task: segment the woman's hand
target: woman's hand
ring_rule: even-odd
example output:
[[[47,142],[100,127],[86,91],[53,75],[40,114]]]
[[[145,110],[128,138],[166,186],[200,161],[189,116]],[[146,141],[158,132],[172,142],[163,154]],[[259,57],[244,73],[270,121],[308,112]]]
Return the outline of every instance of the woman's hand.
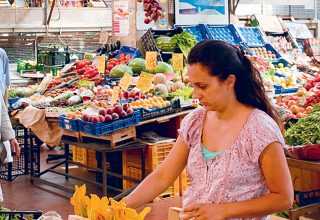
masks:
[[[13,139],[10,139],[10,142],[12,153],[13,151],[18,158],[20,155],[20,148],[19,144],[15,138],[11,138]]]
[[[181,215],[183,220],[219,220],[224,219],[227,217],[225,216],[226,208],[223,204],[212,204],[207,203],[203,204],[196,204],[186,207]]]

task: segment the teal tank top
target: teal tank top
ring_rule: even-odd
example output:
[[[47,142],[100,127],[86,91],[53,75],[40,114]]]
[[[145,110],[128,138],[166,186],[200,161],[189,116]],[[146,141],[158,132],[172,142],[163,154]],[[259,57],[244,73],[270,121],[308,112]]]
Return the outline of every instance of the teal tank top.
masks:
[[[213,152],[209,150],[202,144],[202,152],[204,157],[207,163],[210,159],[211,159],[222,153],[223,152]]]

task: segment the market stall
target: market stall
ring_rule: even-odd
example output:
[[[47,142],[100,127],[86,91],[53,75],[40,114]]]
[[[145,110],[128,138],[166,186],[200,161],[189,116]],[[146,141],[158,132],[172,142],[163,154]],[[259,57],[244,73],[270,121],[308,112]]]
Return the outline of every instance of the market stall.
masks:
[[[181,206],[180,199],[190,182],[185,170],[166,191],[154,200],[150,214],[148,209],[139,214],[125,206],[120,200],[133,190],[139,182],[158,167],[170,151],[177,136],[177,130],[183,117],[199,105],[198,100],[192,99],[193,88],[188,79],[186,60],[191,49],[196,43],[209,39],[227,41],[243,50],[261,76],[268,96],[278,111],[285,127],[284,135],[286,143],[284,149],[294,185],[296,205],[303,206],[320,203],[320,175],[319,171],[320,149],[320,88],[319,39],[311,38],[300,39],[289,27],[285,31],[279,19],[272,18],[274,26],[270,26],[258,15],[252,18],[252,27],[244,27],[231,24],[223,25],[200,24],[196,25],[174,25],[172,29],[161,30],[151,28],[145,31],[141,37],[142,49],[126,43],[134,41],[133,36],[128,39],[120,34],[118,40],[102,44],[94,53],[83,54],[83,59],[71,60],[68,48],[63,45],[49,46],[38,45],[37,63],[30,61],[19,61],[17,68],[22,77],[36,78],[40,84],[25,86],[12,86],[9,90],[9,107],[11,115],[23,131],[24,171],[17,175],[30,174],[30,179],[34,185],[38,182],[73,193],[75,188],[70,180],[70,186],[62,186],[46,179],[46,174],[51,173],[65,178],[67,182],[71,179],[98,187],[102,193],[102,198],[92,195],[86,205],[80,202],[85,196],[85,185],[78,187],[71,201],[72,205],[79,208],[74,214],[91,219],[93,214],[86,212],[87,206],[104,206],[109,208],[104,211],[100,210],[101,219],[106,219],[115,214],[116,207],[126,210],[132,215],[130,219],[134,219],[141,214],[140,219],[167,218],[169,206]],[[44,142],[50,149],[61,145],[64,153],[58,157],[64,160],[46,169],[40,169],[40,146]],[[162,6],[156,0],[150,8],[147,1],[143,6],[146,24],[163,19]],[[80,175],[69,172],[72,165],[86,168],[88,172],[94,172],[94,179],[84,178]],[[13,168],[5,165],[2,175],[12,181]],[[115,16],[134,16],[122,11],[120,2]],[[277,214],[283,217],[289,217],[289,211]],[[132,25],[123,31],[137,30]],[[165,212],[159,211],[162,206],[166,207]],[[63,167],[63,172],[56,168]],[[16,157],[13,163],[18,163]]]

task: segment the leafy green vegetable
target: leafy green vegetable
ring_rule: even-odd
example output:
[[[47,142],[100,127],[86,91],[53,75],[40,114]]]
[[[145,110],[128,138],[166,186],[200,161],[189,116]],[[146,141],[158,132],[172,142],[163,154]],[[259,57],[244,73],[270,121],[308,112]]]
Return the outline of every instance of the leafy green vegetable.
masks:
[[[185,31],[180,34],[177,34],[173,36],[171,40],[177,44],[184,55],[186,57],[188,57],[188,55],[191,49],[195,46],[196,42],[196,41],[195,37],[191,34]]]
[[[285,139],[287,144],[292,146],[310,144],[320,144],[320,107],[318,104],[310,114],[303,118],[299,119],[297,123],[293,124],[289,124],[292,125],[286,130],[285,135]]]

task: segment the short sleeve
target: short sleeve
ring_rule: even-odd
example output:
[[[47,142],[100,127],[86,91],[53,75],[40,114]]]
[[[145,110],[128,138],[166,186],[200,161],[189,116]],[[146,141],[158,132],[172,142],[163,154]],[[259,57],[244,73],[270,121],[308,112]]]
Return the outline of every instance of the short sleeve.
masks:
[[[259,116],[253,120],[252,133],[251,143],[248,147],[248,152],[250,159],[253,163],[257,163],[262,152],[268,145],[274,142],[278,142],[279,143],[283,146],[285,145],[283,136],[280,129],[277,124],[270,116],[263,112],[264,113],[259,113]]]
[[[180,125],[180,129],[178,129],[178,133],[179,135],[185,143],[188,148],[192,147],[197,140],[198,140],[198,136],[200,135],[201,129],[200,129],[202,124],[205,111],[204,108],[200,107],[191,112],[186,116],[185,116]]]

